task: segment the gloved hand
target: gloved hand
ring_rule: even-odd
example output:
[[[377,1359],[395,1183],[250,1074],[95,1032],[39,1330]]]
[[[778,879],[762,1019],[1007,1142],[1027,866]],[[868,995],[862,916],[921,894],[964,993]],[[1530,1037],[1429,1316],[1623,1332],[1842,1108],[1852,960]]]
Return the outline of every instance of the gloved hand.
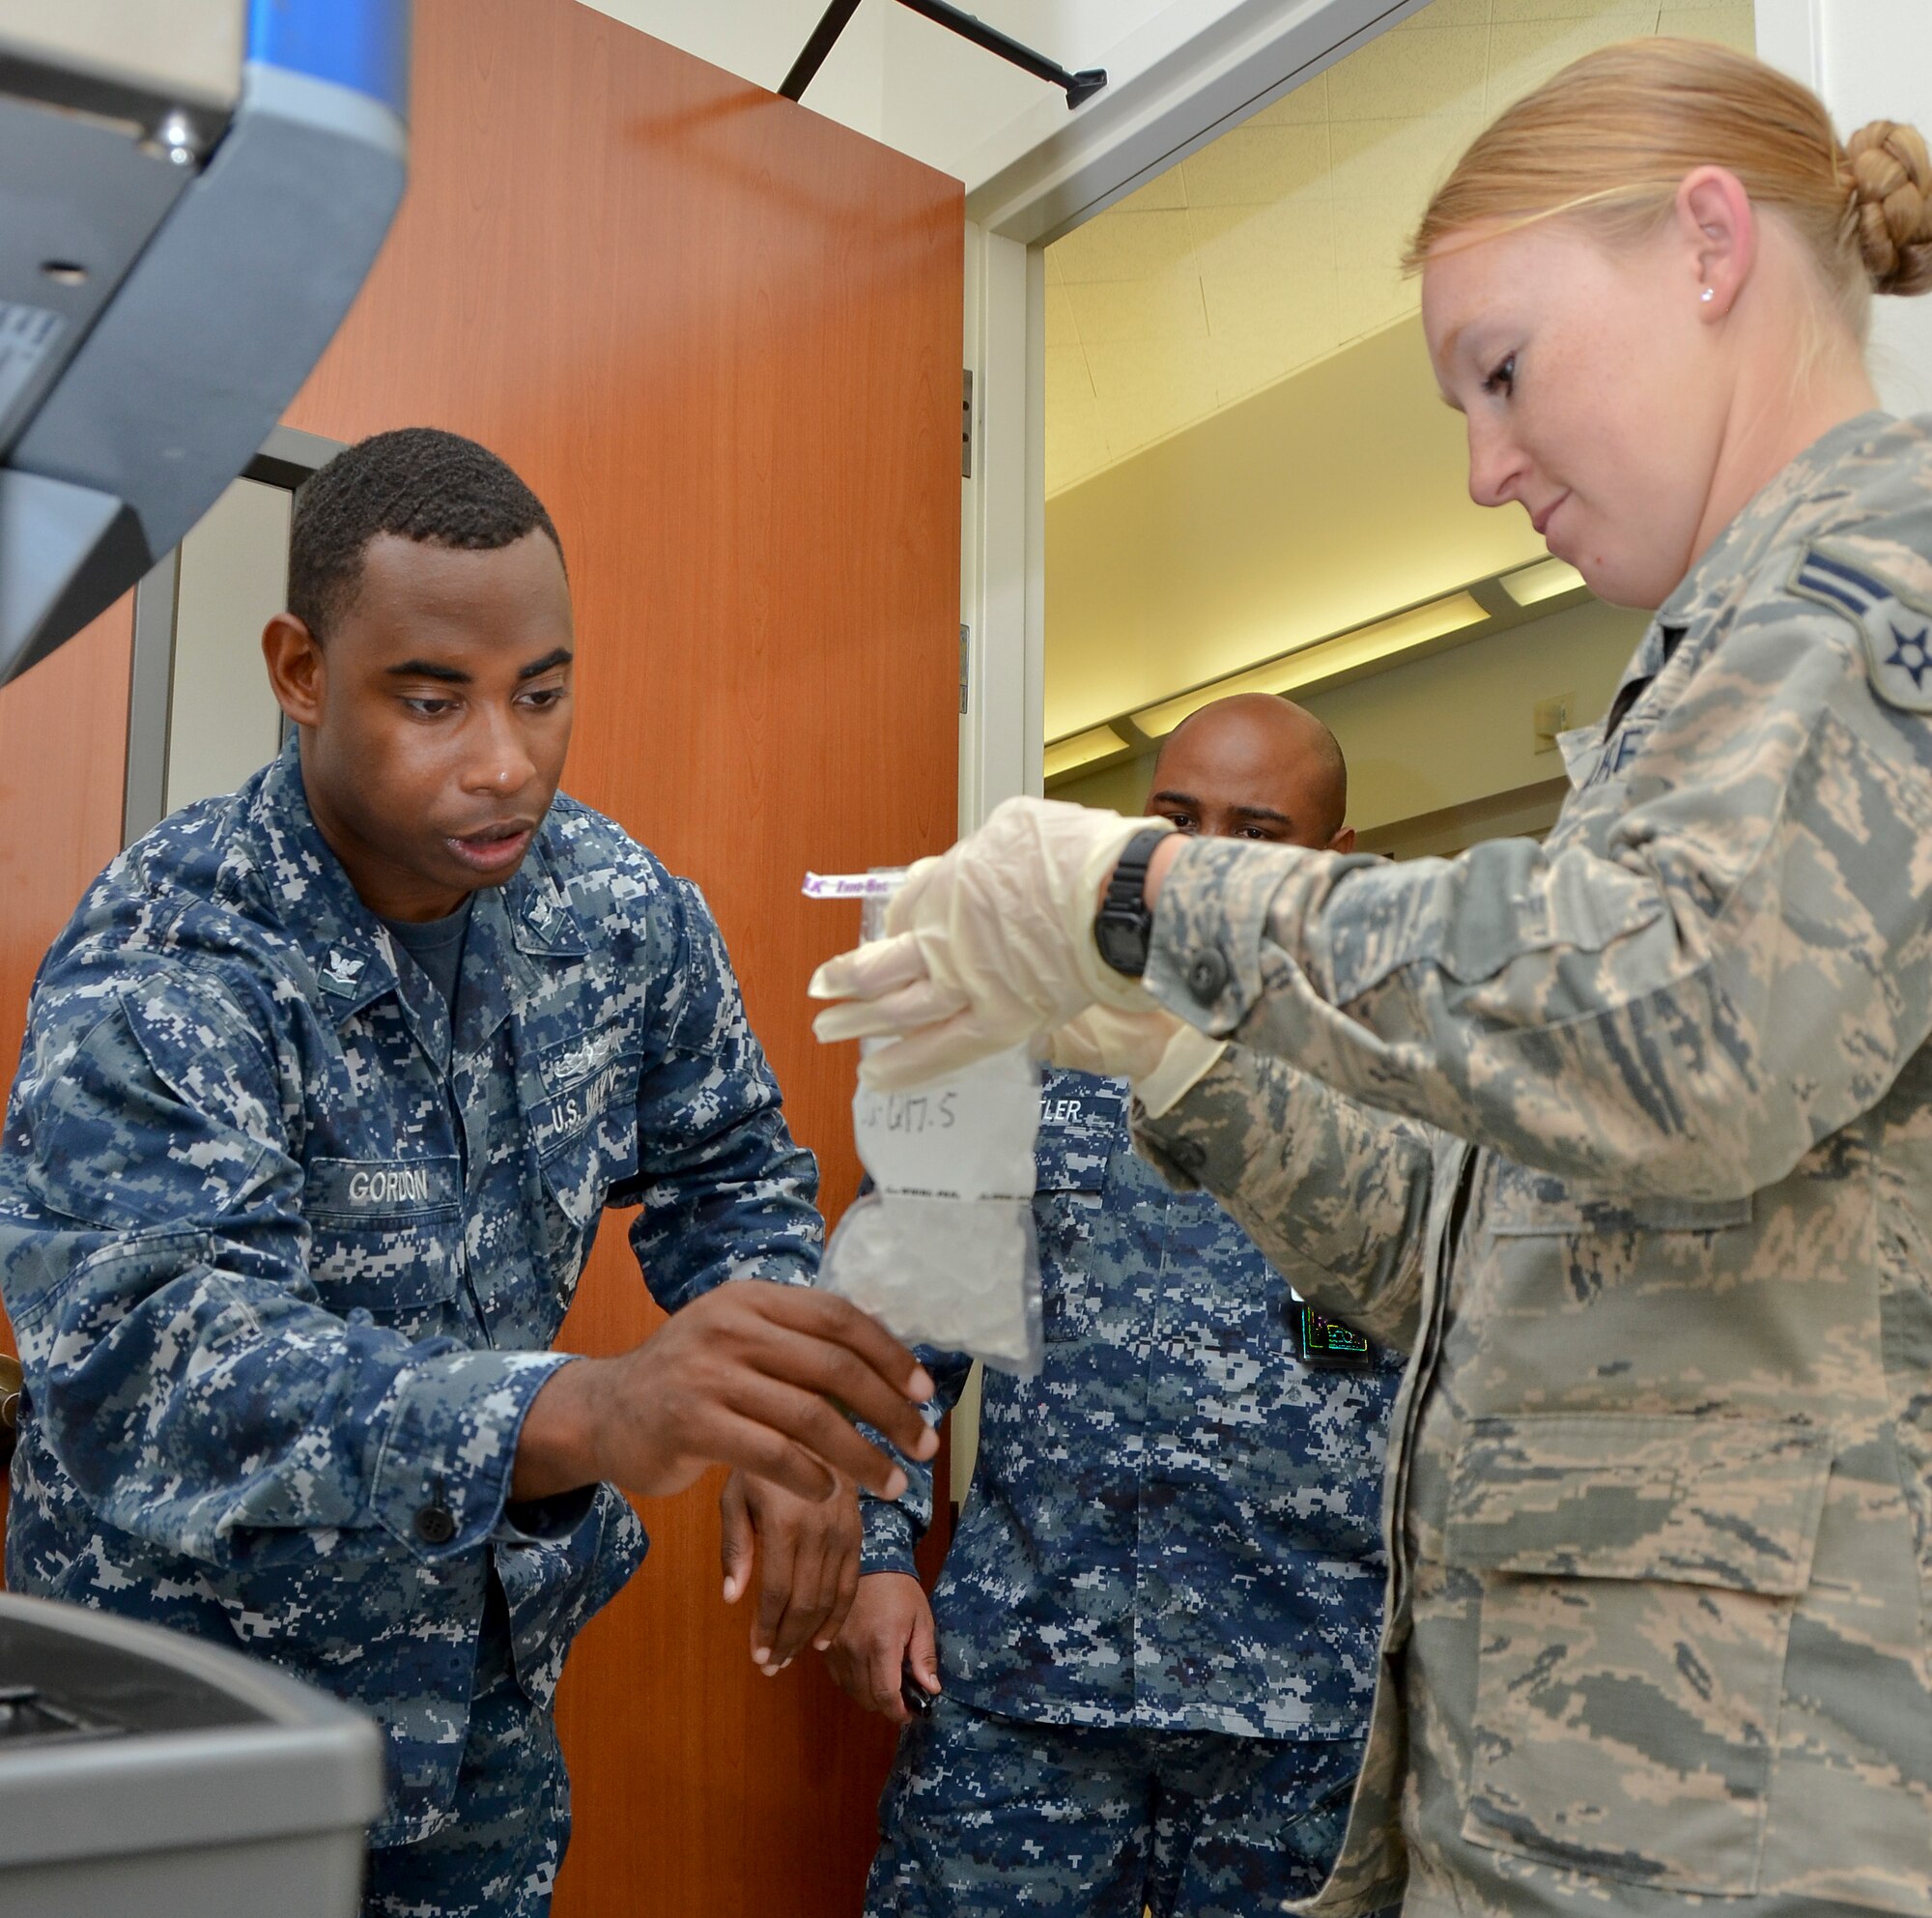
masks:
[[[1096,1002],[1138,1011],[1155,1005],[1138,982],[1106,965],[1094,940],[1093,926],[1103,886],[1129,839],[1146,827],[1164,824],[1059,802],[1019,797],[1000,805],[984,826],[940,857],[915,863],[888,911],[888,938],[833,959],[816,971],[809,988],[812,998],[848,1000],[819,1016],[813,1029],[822,1041],[894,1035],[900,1043],[872,1050],[861,1064],[861,1082],[877,1091],[895,1091],[924,1082],[1058,1027]]]
[[[1093,1006],[1068,1023],[1044,1036],[1037,1049],[1045,1062],[1057,1067],[1127,1079],[1149,1117],[1161,1117],[1212,1068],[1226,1048],[1226,1042],[1208,1037],[1157,1005],[1146,1011],[1128,1012],[1112,1007]]]

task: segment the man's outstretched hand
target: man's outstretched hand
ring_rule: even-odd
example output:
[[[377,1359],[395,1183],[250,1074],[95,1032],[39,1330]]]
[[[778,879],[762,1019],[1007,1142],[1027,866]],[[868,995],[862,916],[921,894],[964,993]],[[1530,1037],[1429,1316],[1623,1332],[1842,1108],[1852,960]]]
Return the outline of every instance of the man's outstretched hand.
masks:
[[[810,1501],[741,1472],[733,1472],[721,1496],[721,1556],[725,1604],[735,1604],[757,1575],[757,1599],[751,1625],[751,1658],[770,1676],[781,1671],[809,1643],[827,1650],[844,1623],[858,1583],[864,1526],[857,1496],[846,1483],[829,1500]]]
[[[523,1425],[510,1493],[517,1502],[545,1498],[605,1479],[642,1497],[683,1491],[712,1463],[724,1463],[813,1503],[832,1499],[845,1479],[892,1501],[905,1489],[904,1472],[855,1429],[853,1419],[864,1419],[912,1458],[932,1457],[939,1442],[917,1409],[935,1389],[924,1368],[874,1320],[841,1298],[810,1288],[745,1278],[722,1284],[679,1309],[651,1338],[617,1359],[579,1359],[558,1368],[532,1399]]]

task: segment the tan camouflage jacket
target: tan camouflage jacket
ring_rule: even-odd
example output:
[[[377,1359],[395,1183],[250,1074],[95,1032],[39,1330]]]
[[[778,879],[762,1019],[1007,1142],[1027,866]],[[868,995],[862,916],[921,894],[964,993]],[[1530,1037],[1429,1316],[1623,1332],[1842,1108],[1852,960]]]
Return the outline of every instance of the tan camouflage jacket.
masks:
[[[1548,843],[1489,843],[1454,860],[1391,865],[1219,841],[1189,845],[1161,893],[1147,983],[1179,1014],[1240,1042],[1192,1095],[1139,1137],[1172,1179],[1213,1188],[1315,1302],[1415,1351],[1395,1417],[1384,1512],[1392,1548],[1382,1675],[1349,1841],[1314,1912],[1366,1913],[1406,1888],[1409,1913],[1675,1912],[1695,1893],[1749,1918],[1847,1909],[1932,1915],[1932,1700],[1925,1645],[1932,1559],[1932,422],[1870,415],[1835,428],[1747,507],[1659,613]]]

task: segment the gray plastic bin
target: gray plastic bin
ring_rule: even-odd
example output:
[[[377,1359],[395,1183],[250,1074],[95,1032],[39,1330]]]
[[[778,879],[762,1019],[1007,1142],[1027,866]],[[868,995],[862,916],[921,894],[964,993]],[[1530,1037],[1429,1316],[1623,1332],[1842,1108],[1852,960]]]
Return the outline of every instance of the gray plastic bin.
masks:
[[[48,1918],[352,1918],[359,1904],[365,1827],[380,1812],[383,1790],[380,1735],[369,1719],[255,1661],[188,1637],[71,1606],[0,1594],[0,1913]]]

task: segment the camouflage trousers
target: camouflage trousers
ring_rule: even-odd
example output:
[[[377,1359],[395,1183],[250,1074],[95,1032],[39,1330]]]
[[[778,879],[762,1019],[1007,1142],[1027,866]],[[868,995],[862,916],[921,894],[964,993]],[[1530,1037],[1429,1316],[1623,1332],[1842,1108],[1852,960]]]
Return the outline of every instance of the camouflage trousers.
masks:
[[[513,1673],[507,1612],[499,1584],[491,1577],[469,1721],[457,1785],[455,1823],[418,1843],[374,1850],[369,1854],[361,1918],[548,1918],[554,1884],[570,1834],[569,1784],[551,1710],[531,1703]]]
[[[929,1715],[906,1728],[880,1809],[881,1843],[867,1885],[867,1918],[1005,1918],[1018,1910],[1072,1918],[1243,1918],[1279,1911],[1284,1901],[1318,1890],[1340,1841],[1360,1754],[1356,1743],[1272,1741],[1214,1733],[1032,1724],[987,1714],[942,1696]]]

